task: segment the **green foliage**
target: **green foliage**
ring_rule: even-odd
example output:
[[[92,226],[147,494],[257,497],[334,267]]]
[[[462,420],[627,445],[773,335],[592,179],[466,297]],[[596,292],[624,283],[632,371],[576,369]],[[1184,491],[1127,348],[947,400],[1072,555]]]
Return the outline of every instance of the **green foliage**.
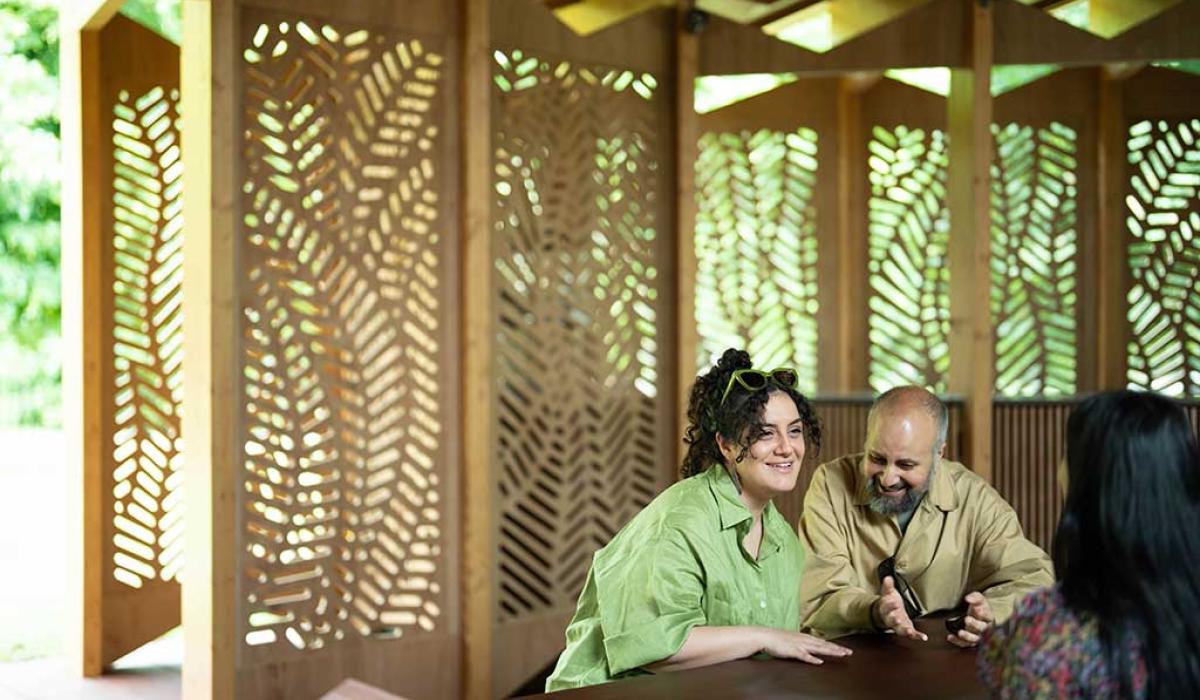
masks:
[[[58,352],[61,302],[58,273],[59,259],[59,128],[57,83],[58,61],[57,11],[55,0],[0,0],[0,108],[0,424],[58,424],[60,361]]]
[[[177,44],[181,43],[182,32],[180,0],[126,0],[120,11],[124,15],[136,21]]]
[[[60,184],[59,177],[58,0],[0,0],[0,139],[0,425],[58,425],[59,415],[61,297],[59,280]],[[181,32],[179,0],[129,0],[121,12],[178,43]]]

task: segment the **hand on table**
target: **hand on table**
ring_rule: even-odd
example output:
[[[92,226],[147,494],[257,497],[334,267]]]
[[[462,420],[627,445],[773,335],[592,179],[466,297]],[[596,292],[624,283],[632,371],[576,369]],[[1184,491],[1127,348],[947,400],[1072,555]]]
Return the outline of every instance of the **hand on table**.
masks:
[[[964,621],[964,628],[953,635],[947,635],[947,641],[956,646],[963,648],[975,647],[980,640],[981,636],[993,623],[994,618],[987,600],[980,592],[975,591],[968,594],[964,599],[968,606]]]
[[[808,634],[775,629],[765,629],[766,634],[762,650],[774,657],[800,660],[807,663],[817,665],[823,664],[823,660],[817,656],[844,657],[853,653],[850,649]]]
[[[884,578],[881,588],[880,597],[876,602],[872,612],[878,625],[893,631],[897,634],[918,641],[924,641],[928,639],[927,635],[916,629],[908,615],[902,597],[896,588],[892,577],[888,576]]]

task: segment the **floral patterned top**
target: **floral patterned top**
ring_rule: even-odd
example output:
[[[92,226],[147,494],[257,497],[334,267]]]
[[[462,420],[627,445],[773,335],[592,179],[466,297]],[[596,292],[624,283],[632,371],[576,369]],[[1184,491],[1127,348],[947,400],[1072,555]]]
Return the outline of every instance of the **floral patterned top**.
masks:
[[[984,635],[977,660],[977,670],[980,678],[996,698],[1086,698],[1103,699],[1119,697],[1119,682],[1104,657],[1097,620],[1067,608],[1059,588],[1055,586],[1032,593],[1019,604],[1011,617]],[[1144,663],[1135,651],[1136,664],[1132,674],[1134,698],[1141,700],[1146,697],[1147,670]]]

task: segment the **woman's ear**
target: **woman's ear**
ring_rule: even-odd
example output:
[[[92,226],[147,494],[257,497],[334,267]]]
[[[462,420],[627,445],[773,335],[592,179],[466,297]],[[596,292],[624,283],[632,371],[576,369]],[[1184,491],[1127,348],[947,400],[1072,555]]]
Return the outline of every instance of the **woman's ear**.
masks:
[[[715,438],[719,450],[725,459],[727,465],[735,464],[738,455],[740,451],[737,445],[728,440],[718,433]]]

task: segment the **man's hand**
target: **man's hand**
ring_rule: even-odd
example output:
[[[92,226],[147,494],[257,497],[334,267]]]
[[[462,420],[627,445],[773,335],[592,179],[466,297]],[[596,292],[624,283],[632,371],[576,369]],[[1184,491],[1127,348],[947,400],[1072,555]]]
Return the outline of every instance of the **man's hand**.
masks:
[[[993,623],[994,618],[987,600],[980,592],[975,591],[968,594],[964,599],[968,606],[964,621],[964,628],[953,635],[947,635],[947,641],[956,646],[963,648],[975,647],[980,640],[981,636]]]
[[[875,604],[872,612],[878,625],[893,631],[897,634],[918,641],[927,641],[927,635],[917,630],[908,615],[902,598],[896,588],[892,577],[888,576],[883,580],[879,598]]]

